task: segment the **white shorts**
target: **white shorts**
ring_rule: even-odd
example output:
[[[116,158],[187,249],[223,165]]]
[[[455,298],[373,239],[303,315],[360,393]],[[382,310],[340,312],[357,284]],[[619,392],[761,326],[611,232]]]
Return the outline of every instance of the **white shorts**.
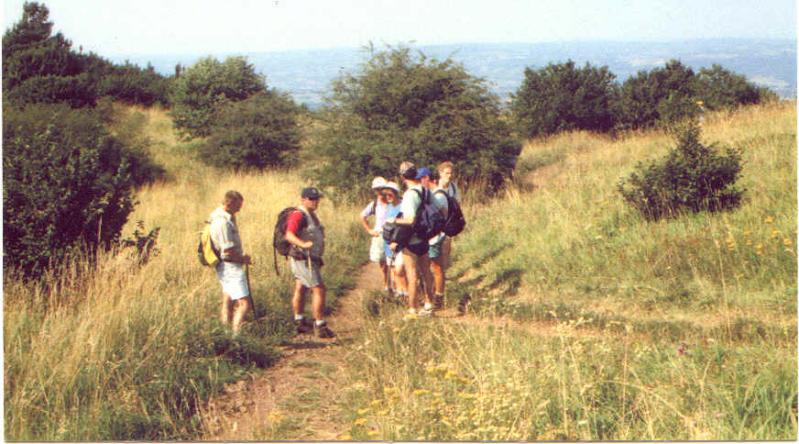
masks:
[[[397,252],[399,253],[395,253],[393,260],[393,264],[396,270],[398,271],[402,270],[404,261],[403,260],[403,256],[402,252]]]
[[[297,280],[306,288],[314,288],[323,285],[322,277],[320,271],[320,266],[312,261],[310,270],[308,260],[300,260],[290,257],[290,267],[295,278]]]
[[[372,237],[370,246],[369,255],[370,261],[375,262],[383,262],[386,260],[385,253],[385,247],[384,249],[385,242],[381,235],[376,237]]]
[[[250,294],[247,282],[246,272],[242,264],[221,261],[216,267],[216,271],[218,279],[222,287],[223,292],[233,300],[237,300],[246,297]]]

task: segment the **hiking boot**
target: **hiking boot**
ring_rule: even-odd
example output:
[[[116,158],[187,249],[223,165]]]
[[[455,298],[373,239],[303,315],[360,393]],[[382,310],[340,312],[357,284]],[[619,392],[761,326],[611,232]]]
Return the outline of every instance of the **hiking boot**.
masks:
[[[433,301],[433,306],[434,310],[440,310],[444,308],[444,295],[435,295]]]
[[[316,332],[316,336],[319,338],[324,338],[326,339],[335,337],[335,333],[326,325],[328,324],[322,324],[324,325],[319,325],[314,327]]]
[[[304,334],[309,333],[313,331],[313,322],[306,318],[301,319],[303,320],[295,320],[294,322],[297,334]]]

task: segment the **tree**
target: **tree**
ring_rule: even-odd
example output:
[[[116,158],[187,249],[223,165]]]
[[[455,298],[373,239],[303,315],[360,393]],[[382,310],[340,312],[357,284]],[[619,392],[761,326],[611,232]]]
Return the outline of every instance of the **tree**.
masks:
[[[513,98],[512,109],[519,131],[527,137],[552,134],[563,131],[578,129],[601,132],[609,130],[614,125],[611,106],[615,99],[616,92],[615,77],[606,67],[596,68],[587,63],[583,68],[576,68],[574,62],[570,60],[561,64],[550,64],[539,70],[525,68],[525,79]]]
[[[677,110],[687,111],[691,109],[687,102],[692,102],[695,75],[692,69],[675,60],[671,60],[662,68],[657,68],[650,71],[640,71],[634,76],[629,78],[622,84],[616,110],[617,127],[621,129],[635,129],[652,127],[660,123],[668,123],[687,116],[674,111]],[[692,113],[699,111],[694,102]]]
[[[456,161],[462,182],[486,181],[490,190],[497,190],[511,174],[521,148],[519,142],[511,137],[510,126],[501,118],[498,98],[488,92],[482,80],[469,75],[462,66],[449,59],[442,61],[427,58],[423,53],[411,54],[410,48],[402,47],[378,51],[370,47],[370,58],[354,73],[346,73],[333,82],[333,92],[328,99],[330,106],[322,113],[323,127],[315,137],[311,149],[312,162],[307,173],[321,185],[347,191],[347,196],[354,196],[357,191],[365,189],[367,180],[353,182],[353,178],[367,178],[374,175],[395,176],[399,163],[408,159],[419,165],[431,165],[444,160]]]
[[[301,135],[297,120],[299,109],[288,95],[269,90],[252,96],[242,101],[230,103],[220,110],[211,128],[210,137],[201,150],[202,160],[214,165],[238,170],[251,168],[260,169],[291,164],[295,162],[300,146]]]
[[[180,76],[175,79],[172,86],[171,97],[173,108],[171,112],[175,127],[185,135],[191,137],[204,137],[210,134],[213,114],[229,103],[244,100],[253,95],[266,89],[264,78],[254,72],[254,68],[242,57],[229,57],[222,63],[214,58],[208,57],[183,70]]]
[[[772,99],[767,89],[758,87],[750,82],[743,76],[725,69],[719,65],[715,64],[710,68],[704,68],[699,71],[695,84],[695,94],[698,99],[702,100],[704,105],[708,110],[731,109],[740,106],[760,103]]]
[[[64,105],[28,105],[23,109],[14,109],[5,113],[3,121],[3,209],[4,235],[3,245],[6,265],[18,267],[32,278],[52,263],[60,261],[72,248],[82,247],[91,252],[99,248],[108,248],[116,241],[134,205],[132,172],[130,158],[125,146],[107,132],[95,110],[72,110]]]

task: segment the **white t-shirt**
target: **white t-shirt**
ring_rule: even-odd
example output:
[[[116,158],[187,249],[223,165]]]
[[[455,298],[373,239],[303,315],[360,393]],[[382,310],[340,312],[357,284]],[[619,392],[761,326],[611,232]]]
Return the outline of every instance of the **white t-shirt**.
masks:
[[[364,208],[361,214],[362,218],[367,218],[374,213],[375,219],[375,223],[373,229],[381,232],[387,218],[388,207],[388,203],[383,203],[378,200],[375,209],[375,201],[373,200]]]

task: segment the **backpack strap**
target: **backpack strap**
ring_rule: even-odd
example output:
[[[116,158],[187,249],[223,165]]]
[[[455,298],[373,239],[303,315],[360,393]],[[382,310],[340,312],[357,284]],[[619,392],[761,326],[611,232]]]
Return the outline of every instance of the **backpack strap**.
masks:
[[[372,203],[372,207],[371,211],[369,215],[376,215],[376,207],[378,200],[376,197]]]

